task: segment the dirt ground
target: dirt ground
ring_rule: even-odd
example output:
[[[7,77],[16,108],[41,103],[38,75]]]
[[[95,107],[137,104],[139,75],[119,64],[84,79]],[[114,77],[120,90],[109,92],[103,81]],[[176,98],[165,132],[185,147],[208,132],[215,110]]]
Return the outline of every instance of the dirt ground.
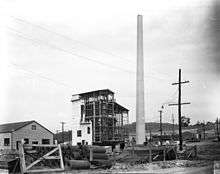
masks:
[[[208,140],[206,141],[199,142],[193,143],[189,143],[186,145],[197,145],[198,149],[198,158],[195,160],[181,160],[163,161],[151,162],[153,163],[137,164],[133,165],[126,162],[126,163],[121,162],[119,163],[115,162],[117,163],[110,169],[104,170],[100,170],[78,171],[71,171],[71,173],[78,174],[94,174],[109,173],[113,174],[120,173],[153,173],[174,174],[186,174],[184,173],[191,174],[209,174],[213,173],[220,174],[220,142],[213,142]]]
[[[180,160],[164,161],[160,161],[149,163],[135,164],[129,163],[125,160],[127,162],[123,162],[123,160],[121,160],[117,162],[109,169],[104,170],[104,169],[77,170],[62,172],[59,174],[101,174],[105,173],[109,174],[124,173],[147,173],[145,174],[153,173],[158,174],[156,173],[171,174],[186,174],[184,173],[191,174],[207,174],[211,173],[220,174],[220,142],[204,141],[203,142],[189,143],[187,144],[190,145],[197,145],[198,149],[198,158],[195,160]]]
[[[199,159],[215,161],[220,161],[220,142],[212,142],[211,140],[207,140],[207,141],[198,142],[194,143],[190,143],[187,145],[197,145],[198,149],[198,157]]]

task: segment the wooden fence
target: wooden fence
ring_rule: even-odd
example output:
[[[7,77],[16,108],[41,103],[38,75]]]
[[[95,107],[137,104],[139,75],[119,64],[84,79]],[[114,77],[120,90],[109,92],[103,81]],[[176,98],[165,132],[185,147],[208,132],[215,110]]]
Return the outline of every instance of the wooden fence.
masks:
[[[19,146],[19,151],[20,163],[21,173],[34,173],[47,172],[51,172],[64,171],[64,166],[61,147],[60,145],[26,145],[22,143]],[[41,166],[36,168],[36,165],[45,160],[50,161],[54,160],[58,160],[59,162],[59,167],[53,168],[48,168],[48,166]],[[36,157],[36,155],[32,155],[38,153],[35,149],[37,148],[39,149],[42,148],[47,148],[51,149],[48,151],[43,155],[41,154],[40,156]],[[30,160],[28,162],[28,159],[32,159]]]

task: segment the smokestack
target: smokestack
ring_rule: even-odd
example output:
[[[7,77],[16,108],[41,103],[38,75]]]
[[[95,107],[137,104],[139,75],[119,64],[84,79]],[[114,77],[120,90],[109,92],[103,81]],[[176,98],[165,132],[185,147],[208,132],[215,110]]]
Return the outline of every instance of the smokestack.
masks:
[[[137,61],[136,80],[136,144],[143,144],[145,141],[145,122],[144,95],[144,69],[143,50],[143,24],[142,15],[138,15],[137,18]]]

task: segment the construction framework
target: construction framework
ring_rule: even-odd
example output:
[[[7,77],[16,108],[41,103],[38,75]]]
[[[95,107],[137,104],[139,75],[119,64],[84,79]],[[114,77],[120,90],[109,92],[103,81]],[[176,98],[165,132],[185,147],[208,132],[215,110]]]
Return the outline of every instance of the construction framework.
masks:
[[[124,125],[128,124],[128,114],[129,110],[117,103],[114,97],[114,92],[108,89],[103,89],[105,90],[90,91],[92,92],[83,93],[79,94],[79,98],[83,101],[83,105],[81,105],[81,122],[91,122],[92,124],[92,138],[93,144],[108,144],[111,142],[125,141],[126,138],[128,138],[128,134],[126,129]]]

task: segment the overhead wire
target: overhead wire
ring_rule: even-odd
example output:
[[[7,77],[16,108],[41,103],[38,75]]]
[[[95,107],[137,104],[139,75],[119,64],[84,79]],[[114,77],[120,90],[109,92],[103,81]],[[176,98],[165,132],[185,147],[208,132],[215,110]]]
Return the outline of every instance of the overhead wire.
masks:
[[[65,87],[71,89],[73,89],[73,86],[70,85],[59,81],[57,80],[55,80],[51,78],[41,74],[42,73],[37,73],[33,71],[26,68],[24,68],[24,67],[14,63],[10,62],[10,65],[12,65],[17,68],[22,70],[23,71],[28,72],[26,73],[32,74],[40,78],[54,83],[55,84],[57,84]]]
[[[91,62],[93,62],[100,65],[113,69],[114,69],[128,73],[132,74],[134,75],[135,73],[136,72],[120,68],[116,66],[112,65],[99,61],[93,59],[87,56],[85,56],[78,54],[74,53],[64,49],[52,44],[50,44],[47,42],[46,42],[39,40],[28,37],[30,36],[25,35],[21,32],[17,30],[10,27],[8,27],[8,29],[16,33],[14,33],[14,34],[22,38],[30,41],[35,43],[36,44],[40,45],[42,44],[53,49],[54,49],[64,52],[68,54],[70,54],[76,57],[77,58],[81,58]],[[161,78],[153,76],[147,75],[143,76],[146,78],[150,78],[159,79],[161,80]]]
[[[11,16],[13,19],[17,21],[25,24],[30,25],[33,27],[36,27],[47,32],[52,33],[59,36],[63,38],[77,43],[90,49],[97,50],[95,51],[101,52],[105,54],[112,55],[110,56],[116,57],[122,60],[126,61],[126,63],[130,63],[134,64],[136,62],[131,60],[133,59],[127,59],[123,57],[110,52],[105,50],[100,49],[100,48],[98,49],[78,40],[74,39],[70,37],[60,33],[47,28],[47,27],[41,25],[35,24],[29,21],[19,18],[12,16]],[[166,77],[170,76],[164,73],[161,73],[163,74],[157,72],[153,70],[150,70],[155,74],[159,74],[163,76],[168,76]],[[161,77],[160,79],[162,79]]]
[[[111,56],[120,58],[120,59],[133,64],[134,63],[136,62],[131,60],[132,59],[127,59],[118,55],[114,53],[109,52],[105,50],[98,48],[100,49],[91,46],[81,41],[71,38],[68,36],[55,31],[49,29],[44,26],[32,23],[32,22],[19,18],[11,16],[14,20],[30,25],[34,27],[36,27],[40,29],[57,35],[63,38],[74,42],[78,44],[88,48],[91,49],[92,49],[98,52],[102,52],[103,53]]]

